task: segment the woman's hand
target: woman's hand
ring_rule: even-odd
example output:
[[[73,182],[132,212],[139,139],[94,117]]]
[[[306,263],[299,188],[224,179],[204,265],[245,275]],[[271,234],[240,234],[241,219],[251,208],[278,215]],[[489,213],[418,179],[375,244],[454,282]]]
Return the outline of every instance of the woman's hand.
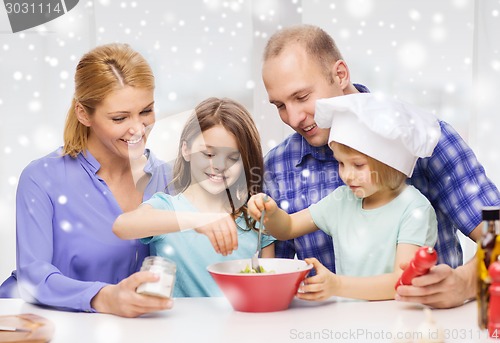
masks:
[[[305,279],[303,283],[299,288],[297,295],[298,298],[305,300],[312,300],[319,301],[328,299],[335,294],[335,291],[338,287],[338,277],[323,265],[315,258],[306,258],[305,261],[308,264],[312,264],[316,272],[316,275]]]
[[[158,276],[152,272],[145,271],[134,274],[115,285],[109,285],[102,288],[94,297],[91,302],[91,306],[98,312],[112,314],[124,317],[137,317],[144,314],[169,309],[173,307],[173,301],[170,299],[138,294],[136,290],[139,285],[145,282],[154,282],[158,281]]]

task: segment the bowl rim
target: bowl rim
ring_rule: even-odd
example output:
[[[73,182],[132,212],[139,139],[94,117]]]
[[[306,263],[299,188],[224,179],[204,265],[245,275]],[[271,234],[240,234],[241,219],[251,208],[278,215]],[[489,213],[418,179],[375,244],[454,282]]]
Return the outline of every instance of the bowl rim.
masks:
[[[249,258],[245,259],[238,259],[219,262],[208,265],[206,268],[209,273],[220,275],[224,275],[242,277],[261,277],[281,275],[285,275],[305,271],[309,271],[313,268],[313,264],[308,264],[303,260],[298,259],[276,258],[259,258],[259,260],[292,260],[301,261],[305,263],[304,267],[300,269],[292,271],[276,273],[238,273],[224,272],[216,271],[212,270],[213,266],[221,264],[225,264],[230,262],[239,261],[249,261],[250,265],[250,259]]]

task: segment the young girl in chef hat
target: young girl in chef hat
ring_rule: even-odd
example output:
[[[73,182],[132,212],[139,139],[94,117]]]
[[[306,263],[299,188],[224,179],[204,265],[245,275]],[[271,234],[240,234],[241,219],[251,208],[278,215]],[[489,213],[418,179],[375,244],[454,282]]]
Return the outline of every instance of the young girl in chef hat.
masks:
[[[299,291],[298,297],[307,300],[322,300],[334,296],[371,300],[393,299],[395,294],[395,284],[402,273],[400,265],[411,260],[419,247],[424,245],[433,247],[437,239],[437,224],[435,212],[430,203],[415,187],[404,183],[412,174],[417,158],[430,156],[440,137],[440,129],[437,119],[432,115],[402,102],[380,99],[368,92],[318,100],[316,104],[315,120],[319,127],[330,128],[329,144],[339,165],[339,176],[345,184],[309,208],[290,215],[278,207],[272,198],[265,201],[262,194],[254,195],[249,201],[249,214],[258,219],[265,207],[265,226],[267,231],[279,240],[291,239],[320,229],[332,236],[335,249],[336,274],[332,273],[315,258],[305,259],[316,269],[316,275],[306,279]]]

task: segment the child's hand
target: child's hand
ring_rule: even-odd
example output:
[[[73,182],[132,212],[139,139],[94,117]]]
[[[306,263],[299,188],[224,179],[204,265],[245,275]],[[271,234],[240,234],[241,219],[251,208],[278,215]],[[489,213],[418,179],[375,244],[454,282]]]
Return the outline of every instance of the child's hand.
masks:
[[[199,233],[203,234],[208,237],[216,252],[226,256],[238,248],[238,240],[237,229],[235,221],[229,213],[224,215],[220,215],[220,218],[207,224],[200,226],[195,229]]]
[[[305,263],[313,265],[316,272],[316,275],[305,279],[303,283],[299,288],[297,295],[298,298],[305,300],[312,300],[319,301],[328,299],[335,294],[335,291],[338,287],[338,277],[323,265],[315,258],[306,258]]]
[[[265,209],[266,211],[264,220],[264,224],[269,217],[273,215],[273,214],[277,209],[277,205],[275,201],[270,197],[263,193],[258,194],[254,195],[248,200],[247,204],[248,210],[248,214],[256,220],[259,221],[263,210]]]

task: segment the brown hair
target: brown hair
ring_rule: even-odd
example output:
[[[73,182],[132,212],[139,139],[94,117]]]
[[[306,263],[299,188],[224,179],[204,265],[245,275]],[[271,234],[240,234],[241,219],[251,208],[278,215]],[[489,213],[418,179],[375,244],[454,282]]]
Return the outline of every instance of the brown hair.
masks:
[[[235,218],[243,212],[248,228],[255,228],[255,223],[247,214],[246,203],[249,197],[262,191],[263,175],[263,156],[259,134],[251,115],[242,104],[230,99],[210,97],[198,104],[193,113],[188,119],[181,134],[178,155],[173,170],[174,177],[169,186],[173,185],[175,192],[183,192],[191,183],[190,162],[185,161],[182,155],[182,146],[184,141],[189,148],[198,135],[218,125],[222,125],[225,129],[236,137],[237,145],[242,161],[244,172],[231,188],[226,190],[232,209],[232,214]]]
[[[128,86],[147,89],[155,89],[154,76],[148,63],[141,55],[126,44],[113,43],[96,47],[82,57],[76,68],[75,78],[75,93],[66,120],[64,131],[64,141],[63,154],[75,157],[81,152],[85,152],[87,148],[87,140],[90,129],[78,121],[75,111],[76,104],[80,103],[88,115],[93,115],[97,106],[112,92]]]
[[[335,42],[331,36],[322,29],[316,26],[305,24],[285,28],[273,34],[268,41],[264,50],[263,59],[264,62],[271,58],[276,57],[289,46],[293,44],[297,44],[303,47],[308,55],[319,64],[323,72],[330,80],[333,84],[333,80],[330,69],[333,64],[337,61],[343,59],[341,54]]]
[[[387,187],[391,190],[395,190],[408,178],[405,174],[375,159],[357,150],[343,144],[333,141],[330,144],[331,148],[334,145],[336,150],[341,151],[347,154],[353,153],[357,153],[367,158],[370,170],[371,178],[372,183]]]

